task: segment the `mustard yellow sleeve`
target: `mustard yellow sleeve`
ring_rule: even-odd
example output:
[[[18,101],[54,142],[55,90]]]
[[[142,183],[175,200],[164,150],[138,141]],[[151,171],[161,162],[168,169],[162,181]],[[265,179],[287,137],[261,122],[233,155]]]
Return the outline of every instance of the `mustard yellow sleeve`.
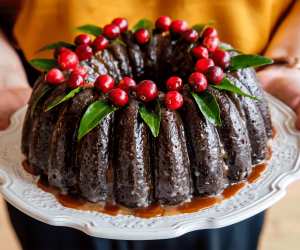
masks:
[[[149,0],[145,1],[137,0],[86,0],[82,1],[74,0],[24,0],[23,6],[15,24],[14,31],[17,41],[28,59],[39,56],[50,56],[51,52],[45,52],[38,54],[36,51],[44,45],[57,41],[62,40],[71,42],[76,33],[75,27],[85,24],[90,23],[102,26],[103,25],[110,22],[114,17],[120,16],[128,18],[131,25],[141,18],[146,18],[154,20],[161,15],[168,15],[173,18],[186,19],[191,25],[197,23],[205,23],[212,20],[219,31],[221,39],[232,44],[237,48],[245,52],[258,53],[262,51],[266,46],[270,39],[271,33],[274,29],[279,19],[293,1],[289,0],[209,0]]]

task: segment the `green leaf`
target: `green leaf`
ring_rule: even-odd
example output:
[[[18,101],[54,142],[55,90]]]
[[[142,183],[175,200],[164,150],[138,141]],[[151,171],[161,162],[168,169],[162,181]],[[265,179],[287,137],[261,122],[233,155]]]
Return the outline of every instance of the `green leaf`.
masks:
[[[49,111],[58,105],[72,98],[83,89],[81,87],[77,87],[79,88],[76,88],[72,90],[67,94],[66,95],[64,94],[61,95],[56,98],[55,99],[45,110],[46,112]]]
[[[221,42],[218,47],[223,50],[228,51],[235,51],[235,50],[230,44],[224,43]]]
[[[233,70],[241,69],[249,67],[257,67],[265,65],[268,65],[273,63],[273,60],[269,58],[258,55],[253,55],[241,54],[243,55],[238,55],[231,58],[230,65],[230,69]]]
[[[196,24],[192,26],[192,29],[196,30],[199,34],[203,31],[204,27],[206,27],[206,24]]]
[[[41,58],[37,59],[33,59],[28,62],[33,66],[33,67],[38,69],[39,70],[43,71],[47,71],[51,69],[56,66],[56,61],[53,59],[48,59]]]
[[[192,95],[198,107],[206,119],[212,123],[217,126],[220,126],[221,124],[220,111],[219,106],[214,96],[210,93],[206,91],[200,94],[194,93],[196,92],[191,92]]]
[[[127,47],[127,44],[124,42],[119,38],[116,39],[111,42],[111,44],[117,44],[122,45],[126,47]]]
[[[78,142],[80,140],[93,129],[98,126],[102,119],[111,113],[117,110],[118,108],[108,103],[104,100],[98,100],[89,105],[89,106],[81,119],[77,138]]]
[[[80,26],[76,28],[76,30],[82,32],[90,34],[96,36],[98,36],[102,34],[102,28],[99,27],[91,24],[87,24],[87,25]]]
[[[161,116],[160,105],[158,101],[156,107],[154,111],[151,111],[148,109],[143,105],[142,104],[139,108],[139,113],[144,122],[145,122],[151,131],[153,136],[156,137],[159,135],[160,125],[161,120]]]
[[[150,30],[153,29],[154,25],[153,22],[147,19],[143,19],[139,20],[134,26],[133,25],[132,32],[134,32],[142,28]]]
[[[37,106],[37,105],[43,96],[44,97],[52,88],[53,90],[53,86],[46,84],[42,83],[43,85],[41,91],[39,91],[37,97],[36,95],[31,105],[31,111],[30,116],[33,117],[34,112]]]
[[[219,90],[223,90],[234,93],[238,95],[248,97],[252,99],[258,100],[258,98],[254,96],[248,94],[244,92],[239,88],[232,83],[228,78],[224,78],[220,85],[210,85],[214,88]]]
[[[201,36],[202,34],[202,33],[205,29],[206,28],[213,25],[215,22],[211,20],[209,21],[205,24],[196,24],[191,27],[196,30]]]
[[[45,46],[39,49],[38,52],[49,50],[50,50],[58,48],[64,47],[72,49],[76,47],[72,44],[67,42],[62,41],[58,41],[60,42],[53,43]]]

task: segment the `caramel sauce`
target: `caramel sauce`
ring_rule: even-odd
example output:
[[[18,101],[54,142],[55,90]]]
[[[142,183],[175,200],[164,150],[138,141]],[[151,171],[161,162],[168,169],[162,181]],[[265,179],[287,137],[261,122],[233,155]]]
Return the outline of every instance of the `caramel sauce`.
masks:
[[[146,208],[144,208],[134,209],[134,213],[133,214],[138,217],[145,218],[149,218],[154,217],[161,216],[165,215],[165,208],[157,204],[153,205],[152,205]]]
[[[263,173],[266,169],[267,167],[266,163],[261,163],[263,164],[259,164],[254,167],[256,168],[253,168],[251,173],[248,178],[248,181],[250,184],[256,182],[257,180]]]
[[[274,139],[276,137],[277,133],[276,129],[274,128],[276,127],[272,127],[272,139]]]
[[[244,182],[240,182],[242,183],[237,183],[230,186],[225,189],[222,194],[223,198],[224,199],[228,199],[238,193],[242,188],[246,186],[246,183]]]
[[[238,193],[241,189],[247,185],[247,181],[234,184],[226,188],[221,195],[210,197],[200,197],[194,198],[190,201],[176,206],[163,206],[158,204],[154,204],[146,208],[131,209],[111,203],[93,203],[76,196],[66,195],[61,194],[58,189],[49,185],[47,179],[43,176],[38,180],[37,186],[46,192],[52,193],[61,205],[69,208],[87,211],[93,211],[100,212],[114,216],[119,214],[128,215],[132,215],[143,218],[148,218],[160,216],[173,215],[185,213],[193,213],[210,207],[232,197]],[[266,169],[267,165],[265,163],[254,166],[252,172],[248,178],[248,183],[252,183],[256,181]],[[25,160],[22,165],[27,172],[32,173],[32,169]]]
[[[196,212],[201,210],[212,206],[217,203],[218,203],[222,200],[221,197],[215,196],[217,197],[211,197],[193,198],[191,202],[187,202],[183,204],[178,206],[177,210],[181,213],[189,213]]]

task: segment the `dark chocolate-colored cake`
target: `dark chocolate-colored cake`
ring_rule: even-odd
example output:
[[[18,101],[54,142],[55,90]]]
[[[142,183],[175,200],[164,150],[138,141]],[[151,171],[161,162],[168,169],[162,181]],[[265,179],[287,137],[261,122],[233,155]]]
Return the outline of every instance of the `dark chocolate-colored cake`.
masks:
[[[183,21],[176,20],[172,22],[161,16],[156,23],[156,28],[149,28],[149,23],[140,22],[133,31],[127,31],[127,20],[120,18],[114,20],[112,24],[105,26],[102,33],[92,42],[90,36],[80,34],[75,40],[75,44],[63,48],[57,47],[55,53],[55,68],[42,75],[36,83],[28,107],[23,129],[22,150],[35,172],[48,179],[50,185],[56,187],[64,194],[73,194],[92,202],[104,201],[121,205],[131,208],[147,207],[153,204],[170,205],[177,205],[197,197],[216,195],[232,184],[246,180],[255,164],[261,163],[267,159],[268,143],[271,138],[272,130],[269,109],[253,68],[233,64],[232,58],[240,55],[230,47],[220,43],[215,29],[208,27],[201,31],[196,25],[194,29],[188,29]],[[97,108],[96,104],[103,105],[111,111],[100,116],[102,106]],[[86,130],[86,120],[91,121]],[[150,120],[145,117],[145,112],[150,116]]]

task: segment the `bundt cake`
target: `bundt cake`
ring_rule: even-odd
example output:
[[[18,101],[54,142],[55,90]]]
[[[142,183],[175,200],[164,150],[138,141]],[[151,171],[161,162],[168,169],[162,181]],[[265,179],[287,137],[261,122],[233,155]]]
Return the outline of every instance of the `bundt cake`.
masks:
[[[268,106],[257,79],[254,67],[272,63],[269,59],[255,55],[244,55],[226,44],[220,42],[217,31],[212,27],[197,24],[190,29],[184,20],[172,20],[168,17],[164,16],[157,19],[154,25],[148,20],[141,20],[132,30],[128,30],[127,20],[123,18],[116,18],[102,29],[91,25],[80,26],[79,30],[87,32],[76,36],[74,44],[59,41],[42,49],[54,49],[54,59],[35,59],[31,61],[32,65],[46,71],[35,83],[23,127],[22,150],[34,172],[48,179],[49,185],[59,189],[61,193],[76,195],[91,202],[108,202],[131,208],[146,208],[153,204],[176,205],[189,201],[195,197],[203,197],[217,195],[230,185],[246,180],[252,170],[253,166],[266,160],[268,156],[268,144],[272,135],[272,128]]]

